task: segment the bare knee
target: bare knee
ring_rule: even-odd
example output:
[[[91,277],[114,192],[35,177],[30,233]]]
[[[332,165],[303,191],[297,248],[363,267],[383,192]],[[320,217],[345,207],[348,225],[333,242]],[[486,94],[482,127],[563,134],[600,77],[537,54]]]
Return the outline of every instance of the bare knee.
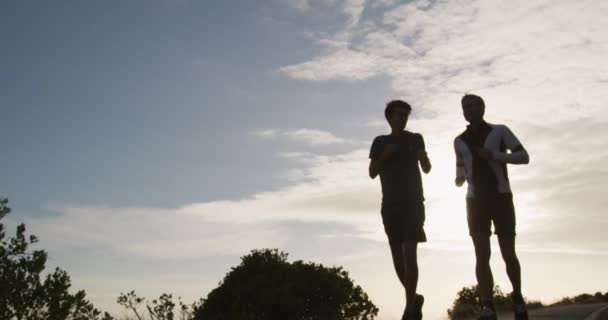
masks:
[[[403,271],[404,265],[404,254],[402,244],[397,242],[395,243],[390,243],[391,252],[392,256],[393,263],[398,274],[399,274]]]
[[[489,263],[491,256],[491,250],[490,246],[489,237],[484,235],[480,235],[478,236],[474,236],[473,239],[475,249],[476,259],[478,263]]]
[[[406,269],[406,271],[416,270],[418,266],[417,265],[417,248],[416,244],[410,244],[406,243],[405,245],[404,243],[404,265]]]
[[[518,264],[518,259],[515,250],[515,238],[511,237],[499,236],[499,242],[502,256],[504,261],[508,266]]]

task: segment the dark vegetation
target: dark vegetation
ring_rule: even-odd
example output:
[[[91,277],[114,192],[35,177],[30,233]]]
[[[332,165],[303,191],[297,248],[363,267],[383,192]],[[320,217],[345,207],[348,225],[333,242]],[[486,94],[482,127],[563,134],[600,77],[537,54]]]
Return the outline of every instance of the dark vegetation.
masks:
[[[379,311],[360,286],[354,284],[348,273],[340,267],[328,267],[310,262],[296,261],[292,263],[287,261],[288,254],[274,249],[255,250],[241,258],[241,263],[230,270],[216,288],[205,298],[190,304],[183,303],[179,297],[176,302],[171,294],[163,294],[158,298],[150,301],[132,291],[118,295],[117,303],[125,308],[126,313],[121,320],[272,320],[297,319],[358,320],[373,320]],[[101,312],[88,301],[84,289],[70,294],[71,281],[67,272],[58,268],[43,277],[47,258],[45,250],[31,250],[31,246],[38,244],[38,238],[33,235],[26,236],[25,224],[18,224],[15,236],[7,237],[4,224],[0,223],[0,319],[21,320],[118,320],[109,314]],[[0,221],[11,212],[7,199],[0,199]]]

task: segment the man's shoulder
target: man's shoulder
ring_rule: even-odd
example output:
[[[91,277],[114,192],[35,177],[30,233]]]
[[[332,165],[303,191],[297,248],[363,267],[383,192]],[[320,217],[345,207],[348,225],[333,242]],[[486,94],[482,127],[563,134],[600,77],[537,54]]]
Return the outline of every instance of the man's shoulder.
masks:
[[[498,133],[502,135],[503,134],[511,130],[509,128],[507,125],[503,124],[492,124],[488,123],[489,126]]]
[[[371,147],[372,150],[375,150],[382,149],[384,145],[385,145],[391,142],[387,141],[387,140],[389,136],[387,135],[378,135],[380,136],[376,136],[372,142]]]
[[[373,141],[374,143],[379,142],[381,142],[387,139],[388,135],[379,135],[375,137]]]
[[[500,126],[501,126],[501,124],[491,123],[487,121],[484,120],[483,122],[483,126],[487,126],[493,128]]]
[[[504,129],[508,129],[507,125],[503,124],[490,123],[486,122],[488,126],[489,126],[493,128]]]
[[[456,142],[460,140],[464,140],[465,135],[467,134],[467,130],[466,129],[463,131],[454,138],[454,142]]]

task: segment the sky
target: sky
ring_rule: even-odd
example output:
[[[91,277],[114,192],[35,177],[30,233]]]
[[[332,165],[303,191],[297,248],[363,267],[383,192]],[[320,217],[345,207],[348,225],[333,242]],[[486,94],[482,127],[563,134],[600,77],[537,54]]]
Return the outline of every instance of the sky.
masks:
[[[84,289],[96,307],[121,315],[116,296],[132,289],[150,299],[168,291],[188,302],[205,296],[251,249],[278,248],[289,253],[289,259],[343,266],[380,309],[379,320],[399,319],[405,298],[393,268],[379,213],[380,183],[367,175],[369,148],[374,137],[390,132],[383,115],[385,103],[395,98],[408,101],[414,110],[406,129],[423,134],[433,169],[423,177],[427,212],[425,227],[429,241],[419,246],[420,292],[426,296],[425,318],[442,320],[460,288],[474,284],[474,256],[465,221],[465,189],[454,187],[455,162],[452,140],[466,127],[459,104],[463,93],[475,93],[485,98],[487,122],[508,125],[530,153],[530,165],[509,167],[517,215],[517,247],[522,266],[524,296],[550,303],[564,296],[608,290],[608,223],[606,190],[608,186],[608,110],[602,106],[608,99],[608,2],[597,0],[462,0],[411,1],[383,0],[282,0],[248,1],[140,0],[62,1],[4,1],[0,3],[0,135],[2,142],[0,196],[9,198],[13,212],[2,221],[12,227],[21,222],[42,241],[35,247],[49,252],[48,270],[58,266],[69,272],[75,289]],[[496,282],[506,293],[511,290],[494,236],[492,263]]]

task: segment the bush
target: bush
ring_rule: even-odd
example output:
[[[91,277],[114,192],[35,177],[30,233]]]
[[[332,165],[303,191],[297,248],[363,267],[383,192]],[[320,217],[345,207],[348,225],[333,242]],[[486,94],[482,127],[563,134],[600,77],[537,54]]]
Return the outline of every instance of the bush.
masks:
[[[457,294],[457,296],[453,303],[452,307],[447,311],[449,319],[455,320],[462,319],[467,319],[476,316],[481,310],[481,304],[479,300],[479,293],[477,284],[469,287],[463,287]],[[508,311],[512,310],[513,304],[512,306],[511,294],[504,294],[498,285],[493,290],[493,300],[497,311]],[[530,301],[526,299],[526,303],[529,309],[543,307],[542,303],[538,301]]]
[[[348,320],[373,320],[378,313],[378,309],[369,299],[367,295],[360,287],[354,285],[347,272],[340,267],[327,268],[320,264],[297,261],[291,263],[287,262],[287,254],[274,249],[254,250],[248,255],[241,258],[241,264],[230,271],[216,289],[212,290],[202,304],[195,312],[194,320],[279,320],[290,319],[294,320],[305,319]]]
[[[154,320],[193,320],[193,311],[199,306],[202,301],[196,302],[191,305],[186,305],[178,298],[177,304],[173,300],[172,294],[163,293],[158,299],[153,299],[152,302],[146,301],[145,297],[138,297],[134,290],[125,294],[121,293],[117,300],[117,303],[125,308],[128,312],[133,314],[136,318],[125,318],[124,320],[136,319],[141,320],[147,319]],[[147,311],[147,317],[145,312],[140,310],[144,304]],[[177,313],[174,310],[176,306],[179,306]]]
[[[550,305],[553,306],[565,305],[578,304],[601,303],[608,302],[608,291],[605,295],[600,292],[597,292],[593,295],[585,293],[572,297],[565,297],[558,301]]]

